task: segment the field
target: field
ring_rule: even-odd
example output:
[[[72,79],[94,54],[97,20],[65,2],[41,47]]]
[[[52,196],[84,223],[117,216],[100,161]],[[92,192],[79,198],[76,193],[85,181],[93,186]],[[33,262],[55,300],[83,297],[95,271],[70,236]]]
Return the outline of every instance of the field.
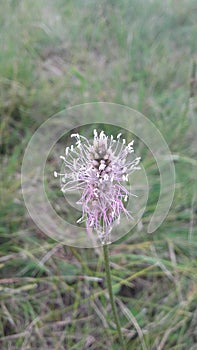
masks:
[[[138,224],[127,233],[109,246],[113,288],[122,330],[128,350],[197,350],[197,144],[197,25],[196,21],[197,5],[196,0],[107,0],[66,0],[47,1],[3,0],[0,4],[0,157],[1,161],[0,208],[0,350],[120,350],[116,329],[112,314],[107,290],[102,247],[85,248],[63,244],[49,236],[34,223],[25,206],[21,188],[21,168],[25,150],[34,132],[49,118],[63,109],[89,102],[111,102],[132,108],[146,116],[162,134],[173,157],[175,169],[175,193],[170,210],[162,224],[153,233],[148,233],[148,225],[158,202],[161,185],[157,163],[149,149],[140,142],[140,136],[136,140],[137,153],[141,155],[143,168],[149,181],[149,191],[145,211]],[[52,155],[48,159],[46,169],[46,180],[50,184],[48,194],[59,214],[70,216],[71,223],[75,220],[72,213],[63,210],[63,198],[52,174],[53,170],[58,170],[58,163]],[[106,133],[118,133],[117,128],[101,123]],[[82,127],[80,131],[90,135],[94,126],[90,117],[90,130]],[[68,139],[62,139],[57,146],[61,154]]]

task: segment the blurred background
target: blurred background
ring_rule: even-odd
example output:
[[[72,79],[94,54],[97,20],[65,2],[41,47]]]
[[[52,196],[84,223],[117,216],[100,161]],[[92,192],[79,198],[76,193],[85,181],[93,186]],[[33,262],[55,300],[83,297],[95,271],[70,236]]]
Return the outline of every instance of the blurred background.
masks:
[[[21,165],[25,149],[35,130],[47,119],[64,108],[87,102],[103,101],[119,103],[138,110],[153,122],[163,135],[175,159],[176,177],[175,197],[170,211],[165,221],[156,232],[147,235],[147,226],[157,203],[160,187],[157,166],[148,152],[142,165],[153,178],[145,213],[140,223],[125,237],[110,246],[113,286],[124,335],[129,349],[166,350],[197,350],[197,342],[197,174],[197,89],[196,76],[197,48],[196,44],[197,32],[196,16],[197,4],[196,0],[168,0],[164,2],[155,0],[102,0],[98,2],[93,0],[63,0],[49,1],[2,0],[0,4],[0,137],[1,180],[0,225],[0,349],[84,350],[119,349],[117,338],[106,289],[102,249],[79,249],[62,245],[47,236],[37,228],[27,212],[23,200],[20,181]]]

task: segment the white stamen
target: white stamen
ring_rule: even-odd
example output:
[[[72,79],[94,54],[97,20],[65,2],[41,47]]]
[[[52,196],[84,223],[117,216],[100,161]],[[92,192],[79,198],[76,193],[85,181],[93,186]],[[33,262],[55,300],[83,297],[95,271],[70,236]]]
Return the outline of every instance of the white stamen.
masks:
[[[105,164],[101,163],[99,167],[99,170],[104,170],[106,166]]]
[[[79,139],[76,143],[77,148],[80,148],[81,146],[81,141]]]
[[[94,219],[92,219],[89,225],[91,228],[94,224]]]
[[[106,173],[104,176],[104,180],[107,181],[109,177]]]
[[[71,134],[71,138],[74,137],[80,138],[78,133],[74,134]]]
[[[123,173],[122,178],[123,181],[128,181],[128,174],[124,175]]]
[[[93,192],[96,198],[98,198],[98,192],[99,192],[97,188],[93,190]]]
[[[58,174],[55,170],[54,173],[54,177],[56,177],[57,179],[58,175]]]
[[[105,137],[104,131],[101,131],[99,136],[101,140],[102,139],[103,141],[104,135]]]
[[[117,135],[117,139],[119,139],[121,137],[122,133],[120,133]]]
[[[133,146],[134,142],[134,140],[133,140],[128,144],[128,148],[129,147]]]

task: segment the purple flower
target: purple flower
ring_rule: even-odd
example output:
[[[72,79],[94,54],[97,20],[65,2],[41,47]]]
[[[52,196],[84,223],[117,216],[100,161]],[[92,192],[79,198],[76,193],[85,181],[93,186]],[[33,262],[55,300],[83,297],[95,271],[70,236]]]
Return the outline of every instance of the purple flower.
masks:
[[[94,130],[94,138],[91,144],[88,139],[78,134],[73,134],[70,136],[76,138],[75,148],[73,145],[66,148],[65,157],[60,157],[64,162],[64,170],[62,174],[54,173],[55,177],[61,176],[62,185],[61,190],[65,193],[76,191],[80,191],[81,197],[77,203],[81,205],[82,209],[82,217],[76,222],[79,223],[85,221],[88,234],[95,230],[103,245],[110,242],[110,232],[115,224],[119,223],[121,212],[131,219],[131,215],[125,206],[129,196],[132,195],[124,185],[128,182],[128,177],[130,173],[139,168],[140,157],[131,160],[129,155],[134,152],[132,140],[127,146],[125,138],[120,142],[121,134],[117,135],[115,140],[112,135],[108,138],[102,130],[98,136],[97,130]]]

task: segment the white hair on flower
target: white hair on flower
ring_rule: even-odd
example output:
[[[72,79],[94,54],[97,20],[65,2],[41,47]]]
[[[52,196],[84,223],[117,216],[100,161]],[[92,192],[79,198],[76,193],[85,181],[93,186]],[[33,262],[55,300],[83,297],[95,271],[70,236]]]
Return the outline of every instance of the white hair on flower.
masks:
[[[66,147],[65,156],[60,157],[64,163],[64,171],[62,175],[54,171],[54,177],[60,176],[62,180],[62,185],[61,189],[63,193],[80,190],[82,194],[78,203],[82,205],[83,216],[77,220],[77,223],[86,222],[87,233],[93,230],[97,231],[98,236],[103,244],[110,242],[110,233],[115,223],[119,223],[121,213],[123,213],[128,217],[132,217],[124,204],[132,194],[127,189],[123,184],[129,181],[129,174],[135,170],[140,169],[138,165],[140,161],[140,157],[130,160],[128,156],[134,151],[133,146],[133,140],[126,145],[126,140],[121,138],[121,133],[118,134],[114,140],[113,134],[108,138],[102,130],[99,135],[95,128],[93,132],[94,138],[92,143],[85,137],[76,133],[70,136],[76,138],[75,146]]]

